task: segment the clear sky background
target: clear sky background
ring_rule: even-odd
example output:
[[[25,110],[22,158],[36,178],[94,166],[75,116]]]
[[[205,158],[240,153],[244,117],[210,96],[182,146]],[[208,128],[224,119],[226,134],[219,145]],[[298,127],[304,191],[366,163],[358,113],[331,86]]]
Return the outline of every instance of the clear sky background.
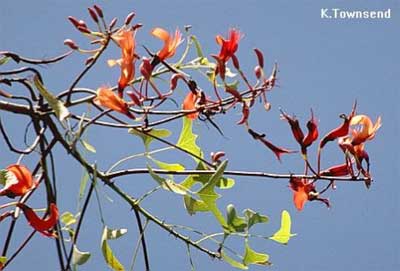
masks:
[[[269,95],[273,108],[267,114],[260,105],[251,117],[251,124],[257,131],[264,132],[277,144],[292,148],[297,148],[286,123],[279,120],[279,107],[298,116],[303,124],[308,120],[311,107],[319,120],[320,133],[324,134],[340,123],[339,114],[350,112],[354,99],[358,101],[358,112],[368,114],[374,120],[380,115],[384,123],[375,139],[366,145],[372,162],[372,173],[375,181],[369,191],[362,183],[346,183],[338,185],[338,189],[328,193],[332,206],[331,210],[316,202],[307,203],[304,212],[297,212],[292,203],[292,194],[285,183],[253,178],[236,178],[236,187],[224,192],[219,204],[221,208],[233,202],[238,209],[250,208],[269,215],[271,223],[256,227],[256,233],[270,235],[279,227],[281,210],[286,209],[292,214],[293,229],[298,235],[285,246],[262,240],[253,240],[254,249],[270,254],[273,264],[270,270],[383,270],[398,270],[400,266],[400,239],[399,160],[398,148],[400,112],[398,108],[399,95],[400,1],[394,1],[209,1],[184,1],[180,0],[158,1],[37,1],[3,0],[0,9],[0,50],[9,50],[31,57],[49,57],[65,52],[64,39],[71,38],[84,45],[83,40],[66,19],[70,15],[89,21],[86,8],[96,2],[103,7],[107,18],[118,17],[121,22],[131,10],[137,13],[135,20],[144,24],[137,37],[139,44],[146,43],[155,51],[161,44],[147,33],[154,27],[161,26],[170,30],[189,24],[193,26],[192,31],[202,42],[203,50],[208,54],[219,52],[214,38],[216,34],[226,34],[230,27],[237,27],[245,35],[240,44],[238,54],[242,66],[250,73],[255,63],[253,48],[258,47],[265,53],[266,67],[271,67],[275,60],[279,65],[279,86]],[[226,134],[225,138],[202,122],[195,122],[195,130],[200,136],[199,144],[206,153],[217,150],[225,150],[229,159],[229,169],[253,170],[280,173],[299,172],[303,170],[300,155],[284,156],[281,163],[277,162],[272,153],[250,138],[244,129],[234,124],[241,116],[238,111],[216,119]],[[152,270],[190,270],[185,245],[152,224],[146,231]],[[112,192],[104,187],[101,193],[107,225],[114,228],[128,228],[128,235],[111,244],[125,266],[129,267],[137,236],[134,217]],[[88,156],[92,161],[97,160],[100,168],[105,169],[121,157],[142,151],[142,146],[139,140],[119,131],[108,131],[102,129],[88,133],[88,139],[98,150],[96,156]],[[158,192],[144,206],[169,223],[189,225],[212,232],[218,230],[216,223],[209,215],[201,214],[191,217],[184,211],[181,198],[166,192]],[[81,170],[59,147],[56,152],[61,211],[75,212]],[[55,270],[56,262],[54,242],[38,234],[16,261],[10,266],[10,270],[24,270],[34,267],[43,270]],[[92,252],[92,258],[81,270],[107,270],[100,251],[101,226],[95,202],[92,203],[78,243],[80,249]],[[41,68],[47,85],[54,93],[64,90],[82,67],[85,57],[75,55],[59,65]],[[351,10],[379,10],[391,8],[392,18],[380,20],[324,20],[320,18],[320,8],[339,8]],[[120,55],[114,46],[80,85],[95,89],[102,84],[114,85],[118,77],[118,69],[109,69],[104,60]],[[134,197],[154,186],[154,182],[144,175],[118,180]],[[196,270],[233,270],[228,264],[210,259],[202,253],[192,252]],[[22,143],[24,120],[2,112],[1,116],[14,140]],[[342,157],[335,144],[330,143],[324,155],[323,168],[341,162]],[[9,153],[3,140],[0,144],[1,168],[15,162],[17,157]],[[10,248],[14,248],[30,229],[20,223],[20,234]],[[31,200],[38,207],[45,206],[43,190]],[[176,162],[180,156],[166,154],[158,157],[168,162]],[[0,224],[0,239],[2,243],[9,223],[5,221]],[[144,163],[129,162],[126,167],[141,167]],[[138,257],[137,270],[142,270],[142,258]],[[179,121],[168,127],[179,130]],[[33,166],[34,158],[25,162]],[[265,270],[256,266],[250,270]],[[184,160],[187,166],[194,166],[188,161]],[[112,204],[106,197],[114,199]],[[8,201],[2,197],[0,203]]]

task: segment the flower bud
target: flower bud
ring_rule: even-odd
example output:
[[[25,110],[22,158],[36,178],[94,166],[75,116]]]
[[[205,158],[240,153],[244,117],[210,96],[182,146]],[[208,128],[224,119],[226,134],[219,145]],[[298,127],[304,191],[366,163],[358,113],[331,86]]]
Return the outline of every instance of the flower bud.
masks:
[[[90,65],[94,60],[94,56],[90,56],[92,57],[87,58],[85,62],[85,65]]]
[[[240,70],[239,60],[238,59],[236,56],[237,55],[232,55],[232,60],[234,67],[238,70]]]
[[[88,29],[84,27],[80,26],[79,25],[77,29],[80,31],[80,32],[88,34],[91,34],[91,31]]]
[[[113,18],[109,25],[109,29],[111,30],[116,24],[117,22],[117,18]]]
[[[81,25],[80,24],[78,20],[74,17],[70,16],[68,16],[68,20],[77,28]]]
[[[255,67],[254,70],[255,75],[257,79],[260,79],[261,78],[263,73],[262,70],[261,65],[260,67],[259,65]]]
[[[259,66],[262,68],[264,67],[264,59],[263,54],[259,49],[255,48],[254,50],[256,54],[258,61]]]
[[[103,12],[101,8],[97,5],[95,4],[93,7],[95,11],[96,11],[98,16],[101,18],[105,17],[103,16]]]
[[[94,9],[89,7],[88,10],[89,14],[93,20],[94,21],[97,23],[99,22],[98,17]]]
[[[125,20],[125,25],[129,25],[134,17],[136,15],[134,14],[136,13],[132,12],[128,14]]]
[[[72,40],[71,39],[68,39],[64,40],[64,45],[68,46],[69,47],[73,50],[75,50],[79,49],[79,48],[76,43]]]
[[[211,152],[211,158],[213,162],[220,162],[220,159],[225,156],[225,152],[221,151],[215,153],[213,152]]]

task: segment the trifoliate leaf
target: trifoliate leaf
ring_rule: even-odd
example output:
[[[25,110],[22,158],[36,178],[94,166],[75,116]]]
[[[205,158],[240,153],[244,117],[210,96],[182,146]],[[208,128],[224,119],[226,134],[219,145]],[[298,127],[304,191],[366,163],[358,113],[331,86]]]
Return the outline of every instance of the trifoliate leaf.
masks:
[[[267,216],[263,215],[260,214],[250,209],[245,209],[244,212],[246,219],[248,223],[248,229],[250,229],[254,224],[261,223],[267,223],[269,219],[268,218]]]
[[[244,217],[237,216],[237,214],[233,204],[229,204],[227,207],[227,223],[229,227],[229,231],[234,232],[244,232],[247,227],[247,223]]]
[[[185,150],[200,157],[204,157],[203,156],[202,152],[200,148],[196,143],[196,140],[198,136],[199,135],[194,134],[192,130],[192,123],[194,122],[187,118],[182,118],[183,122],[182,130],[181,131],[180,136],[176,145]],[[192,158],[198,163],[199,159],[195,157]]]
[[[210,211],[210,210],[207,204],[204,203],[204,201],[198,200],[188,195],[185,195],[184,198],[184,204],[186,209],[189,214],[189,215],[193,215],[197,212],[205,212]]]
[[[246,241],[244,257],[243,260],[243,264],[247,266],[251,264],[263,265],[267,266],[272,264],[269,261],[269,254],[259,253],[251,249],[247,242]]]
[[[150,176],[160,185],[165,189],[180,195],[186,195],[187,193],[187,189],[181,185],[176,183],[172,180],[164,178],[155,173],[149,165],[147,165],[147,167],[149,171]]]

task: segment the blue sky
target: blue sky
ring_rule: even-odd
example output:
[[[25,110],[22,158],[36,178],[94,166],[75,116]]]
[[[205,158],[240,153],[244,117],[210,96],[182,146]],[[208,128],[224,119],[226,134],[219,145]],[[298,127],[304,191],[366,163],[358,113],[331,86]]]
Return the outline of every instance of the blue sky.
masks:
[[[320,133],[324,134],[340,123],[339,115],[350,111],[355,98],[358,103],[358,112],[369,115],[374,120],[380,115],[384,123],[375,139],[367,144],[367,149],[371,159],[374,182],[369,191],[360,183],[347,183],[338,185],[338,189],[328,193],[333,208],[329,209],[318,203],[308,203],[302,213],[296,211],[286,182],[277,182],[252,178],[236,178],[236,187],[224,192],[219,204],[222,209],[229,203],[234,203],[238,210],[250,208],[269,215],[271,222],[256,229],[260,234],[272,234],[279,226],[281,210],[286,209],[292,214],[293,229],[298,235],[285,247],[261,240],[254,240],[254,249],[271,254],[272,270],[397,270],[400,266],[400,229],[397,219],[400,212],[399,187],[399,157],[397,143],[399,136],[399,49],[400,1],[394,1],[213,1],[81,1],[77,4],[70,1],[32,1],[3,0],[0,12],[0,50],[9,50],[31,57],[48,57],[64,52],[63,40],[70,37],[83,45],[84,41],[65,18],[71,15],[89,21],[85,8],[97,2],[104,8],[107,18],[117,17],[121,22],[132,9],[136,14],[135,21],[145,24],[138,34],[138,44],[145,43],[155,50],[161,44],[148,34],[153,27],[160,26],[170,30],[190,24],[193,32],[202,42],[203,50],[209,54],[218,52],[218,47],[214,40],[216,34],[226,34],[229,27],[235,27],[245,34],[239,45],[238,56],[244,69],[250,73],[255,62],[252,49],[258,46],[264,53],[267,68],[277,61],[279,68],[279,87],[268,95],[272,105],[271,112],[265,112],[260,105],[251,117],[251,124],[256,130],[264,132],[276,143],[291,148],[297,148],[286,123],[279,120],[279,107],[296,115],[304,124],[308,119],[311,107],[319,120]],[[200,136],[199,142],[205,153],[221,149],[226,151],[230,169],[236,169],[285,173],[303,171],[301,159],[298,155],[284,156],[280,164],[271,153],[249,138],[245,130],[234,123],[240,118],[239,110],[215,120],[224,130],[225,138],[202,122],[195,122],[195,130]],[[152,270],[190,270],[185,245],[150,223],[147,234]],[[128,267],[137,235],[133,215],[128,217],[128,207],[120,202],[112,192],[102,187],[100,193],[107,223],[111,227],[128,228],[129,234],[111,244],[123,263]],[[120,158],[143,150],[139,140],[121,132],[102,129],[88,133],[88,139],[98,150],[97,156],[87,156],[105,168]],[[216,223],[209,215],[202,214],[191,217],[184,211],[181,199],[167,192],[158,192],[144,206],[168,222],[189,225],[212,232],[218,230]],[[60,147],[56,151],[59,188],[62,211],[75,211],[81,171],[77,164],[70,160]],[[80,249],[92,252],[92,258],[82,270],[106,270],[99,248],[101,231],[96,204],[92,202],[79,244]],[[43,270],[54,270],[53,242],[37,235],[34,240],[11,266],[9,270],[22,270],[34,266],[41,266]],[[64,90],[83,66],[84,56],[74,55],[60,65],[42,67],[45,82],[54,92]],[[326,20],[320,18],[321,8],[340,8],[346,10],[391,10],[392,19]],[[108,57],[115,57],[120,53],[114,46],[81,84],[94,89],[103,84],[114,85],[118,77],[118,69],[109,69],[104,62]],[[155,185],[148,177],[144,176],[121,179],[120,184],[135,196]],[[222,262],[214,261],[200,253],[192,251],[196,270],[232,270],[230,266]],[[22,143],[23,119],[1,112],[2,118],[15,140]],[[335,144],[330,143],[324,155],[324,167],[341,162],[342,157]],[[3,141],[0,145],[2,167],[15,162],[17,157],[9,153]],[[173,154],[158,156],[170,163],[180,157]],[[0,224],[0,242],[4,237],[8,222]],[[39,192],[33,200],[39,207],[44,205]],[[180,121],[167,127],[179,130]],[[142,259],[138,257],[137,268],[141,270]],[[34,159],[27,159],[27,165],[33,165]],[[143,166],[132,162],[127,167]],[[194,166],[188,161],[184,160],[188,166]],[[22,233],[16,243],[24,238]],[[21,225],[21,232],[28,230]],[[252,270],[265,269],[255,266]],[[106,197],[114,199],[111,204]]]

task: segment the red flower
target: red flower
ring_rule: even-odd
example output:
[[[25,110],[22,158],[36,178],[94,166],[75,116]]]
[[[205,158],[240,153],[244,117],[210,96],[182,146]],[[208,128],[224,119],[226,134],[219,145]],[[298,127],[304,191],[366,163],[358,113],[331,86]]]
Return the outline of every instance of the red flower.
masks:
[[[5,186],[0,191],[0,196],[4,195],[13,198],[17,196],[23,196],[27,192],[33,188],[37,184],[33,180],[32,175],[28,168],[22,165],[13,164],[7,167],[6,179]]]
[[[363,143],[368,140],[372,140],[375,136],[376,132],[381,126],[381,119],[379,116],[377,120],[374,125],[371,120],[368,116],[364,115],[356,115],[351,119],[350,124],[352,126],[357,125],[361,125],[360,129],[352,129],[351,134],[352,132],[352,143],[353,145],[357,145],[361,143]]]
[[[134,77],[135,69],[134,63],[136,58],[135,47],[136,47],[135,40],[135,35],[136,31],[131,29],[131,30],[122,29],[122,30],[113,35],[113,39],[117,42],[122,51],[122,58],[116,61],[111,60],[107,62],[111,66],[119,64],[121,68],[121,72],[120,77],[118,82],[118,86],[119,96],[122,97],[122,92],[124,89]]]
[[[108,88],[106,87],[100,87],[97,91],[97,95],[94,99],[94,103],[98,105],[103,106],[108,108],[126,115],[134,120],[135,118],[133,115],[129,110],[128,104],[121,98]]]
[[[307,123],[308,134],[304,138],[302,147],[305,148],[309,147],[314,141],[316,141],[319,135],[317,123],[314,117],[313,111],[311,109],[311,118]]]
[[[161,50],[157,52],[157,55],[160,61],[164,61],[165,59],[173,57],[175,53],[177,48],[182,42],[182,35],[178,29],[175,31],[175,35],[174,36],[170,35],[167,31],[161,28],[157,27],[158,28],[154,28],[151,32],[152,35],[160,39],[164,42],[164,46]]]
[[[28,222],[35,230],[40,232],[41,233],[46,236],[53,237],[55,237],[55,233],[51,230],[56,224],[59,216],[59,212],[57,207],[56,204],[52,203],[50,204],[49,209],[49,214],[46,219],[45,217],[44,219],[38,217],[37,215],[31,208],[24,204],[18,202],[17,206],[22,209],[23,212]]]
[[[241,37],[241,33],[237,30],[233,28],[229,30],[229,39],[225,40],[221,35],[217,35],[216,37],[216,41],[220,46],[221,44],[221,49],[219,54],[218,57],[222,62],[226,62],[234,55],[238,48],[238,44]]]
[[[352,111],[349,116],[342,114],[340,117],[344,119],[344,121],[342,125],[334,129],[327,134],[320,142],[320,149],[322,149],[325,145],[327,143],[330,141],[336,140],[337,138],[342,137],[347,135],[349,131],[350,123],[355,114],[355,112],[356,104],[354,104]]]
[[[303,209],[304,205],[307,201],[312,201],[316,200],[325,203],[328,208],[330,207],[329,201],[328,199],[324,199],[319,197],[319,193],[317,192],[313,183],[311,180],[304,179],[300,178],[292,177],[289,183],[291,188],[293,192],[293,199],[295,207],[300,211]]]
[[[297,142],[301,145],[303,144],[304,135],[299,123],[299,121],[294,117],[287,114],[281,110],[281,115],[283,119],[287,120],[291,128],[293,135]]]
[[[350,166],[346,163],[338,165],[334,166],[333,166],[321,172],[320,175],[325,176],[345,176],[350,174]]]
[[[296,151],[286,149],[281,147],[276,146],[265,138],[265,134],[259,134],[251,129],[248,129],[248,131],[253,137],[255,139],[260,141],[273,152],[278,160],[281,161],[280,157],[281,157],[282,154],[294,153]]]
[[[196,109],[196,106],[195,106],[197,98],[197,94],[196,96],[192,91],[190,91],[185,98],[183,102],[183,110],[192,110]],[[197,118],[199,114],[198,112],[194,112],[186,115],[189,119],[193,120]]]

